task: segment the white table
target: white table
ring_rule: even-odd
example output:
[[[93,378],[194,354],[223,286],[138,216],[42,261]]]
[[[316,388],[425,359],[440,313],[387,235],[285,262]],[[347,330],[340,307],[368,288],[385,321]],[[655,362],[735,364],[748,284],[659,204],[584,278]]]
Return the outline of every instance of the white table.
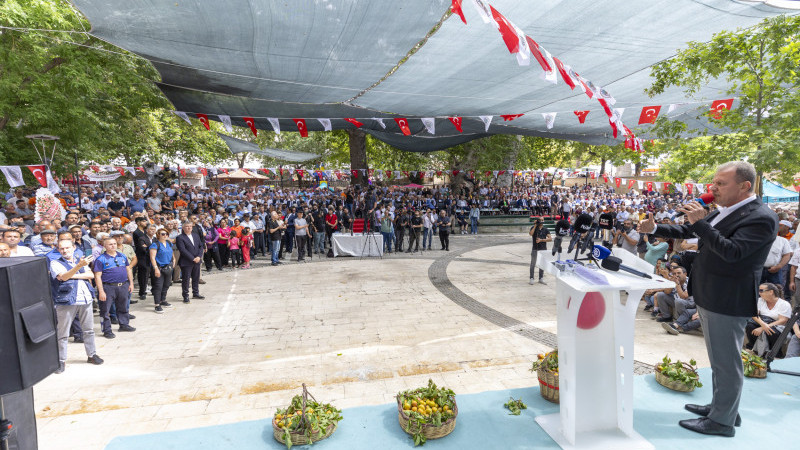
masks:
[[[349,234],[334,233],[331,238],[334,257],[343,255],[360,257],[363,256],[376,256],[381,257],[383,254],[383,235],[376,233],[366,235],[360,234],[349,235]]]

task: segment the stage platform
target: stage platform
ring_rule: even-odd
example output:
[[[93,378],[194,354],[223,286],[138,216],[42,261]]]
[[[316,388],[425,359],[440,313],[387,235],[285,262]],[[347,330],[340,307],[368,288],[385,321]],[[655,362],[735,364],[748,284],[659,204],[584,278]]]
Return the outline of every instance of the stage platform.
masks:
[[[700,374],[704,387],[689,393],[673,392],[657,384],[653,375],[636,376],[634,391],[634,429],[659,449],[701,448],[707,450],[738,448],[792,448],[795,428],[800,420],[800,377],[770,373],[767,379],[745,379],[741,410],[743,425],[736,429],[736,438],[727,438],[703,436],[683,429],[677,425],[678,420],[695,417],[682,408],[685,403],[705,404],[710,401],[712,391],[710,369],[701,369]],[[542,399],[536,386],[529,388],[486,392],[457,396],[459,414],[454,432],[443,439],[430,441],[423,447],[449,450],[484,449],[501,448],[505,449],[558,448],[557,444],[533,421],[536,416],[558,412],[558,406]],[[112,450],[169,449],[176,450],[204,448],[245,450],[286,448],[273,439],[270,417],[263,420],[143,435],[116,437],[105,449]],[[307,448],[338,450],[375,449],[407,449],[413,447],[413,441],[400,429],[397,419],[396,403],[344,409],[344,419],[332,437]],[[511,416],[502,406],[510,397],[521,398],[529,407],[519,416]],[[775,361],[773,368],[800,372],[800,358]]]

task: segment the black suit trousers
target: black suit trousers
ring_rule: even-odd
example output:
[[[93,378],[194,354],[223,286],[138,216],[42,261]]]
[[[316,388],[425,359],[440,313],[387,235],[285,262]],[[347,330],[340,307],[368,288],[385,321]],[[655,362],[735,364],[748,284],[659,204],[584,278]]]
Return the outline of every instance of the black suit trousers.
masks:
[[[191,282],[192,295],[199,295],[200,268],[201,264],[199,262],[188,266],[181,266],[181,275],[182,295],[184,300],[189,299],[189,287]]]

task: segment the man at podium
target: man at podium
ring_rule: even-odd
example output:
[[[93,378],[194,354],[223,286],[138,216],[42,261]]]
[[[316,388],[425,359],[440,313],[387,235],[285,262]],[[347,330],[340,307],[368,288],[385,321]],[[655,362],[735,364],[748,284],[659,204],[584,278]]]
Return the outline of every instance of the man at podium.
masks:
[[[712,402],[708,405],[686,405],[686,410],[703,417],[679,421],[680,426],[699,433],[732,437],[735,433],[734,426],[741,424],[738,409],[743,383],[743,368],[740,355],[747,319],[757,314],[756,303],[761,272],[776,233],[778,220],[776,214],[760,201],[753,192],[757,172],[751,163],[735,160],[719,166],[714,176],[711,191],[718,209],[710,213],[699,202],[689,202],[677,210],[686,216],[684,225],[656,225],[652,212],[640,225],[640,231],[662,237],[685,239],[699,237],[698,252],[689,277],[689,293],[694,296],[703,329],[712,372],[713,392]]]

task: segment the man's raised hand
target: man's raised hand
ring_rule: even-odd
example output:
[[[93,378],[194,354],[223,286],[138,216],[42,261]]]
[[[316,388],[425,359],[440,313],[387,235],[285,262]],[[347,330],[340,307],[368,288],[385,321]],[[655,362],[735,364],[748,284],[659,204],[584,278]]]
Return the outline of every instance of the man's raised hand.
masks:
[[[643,233],[653,233],[656,228],[656,224],[652,212],[648,212],[647,219],[639,223],[639,231]]]

